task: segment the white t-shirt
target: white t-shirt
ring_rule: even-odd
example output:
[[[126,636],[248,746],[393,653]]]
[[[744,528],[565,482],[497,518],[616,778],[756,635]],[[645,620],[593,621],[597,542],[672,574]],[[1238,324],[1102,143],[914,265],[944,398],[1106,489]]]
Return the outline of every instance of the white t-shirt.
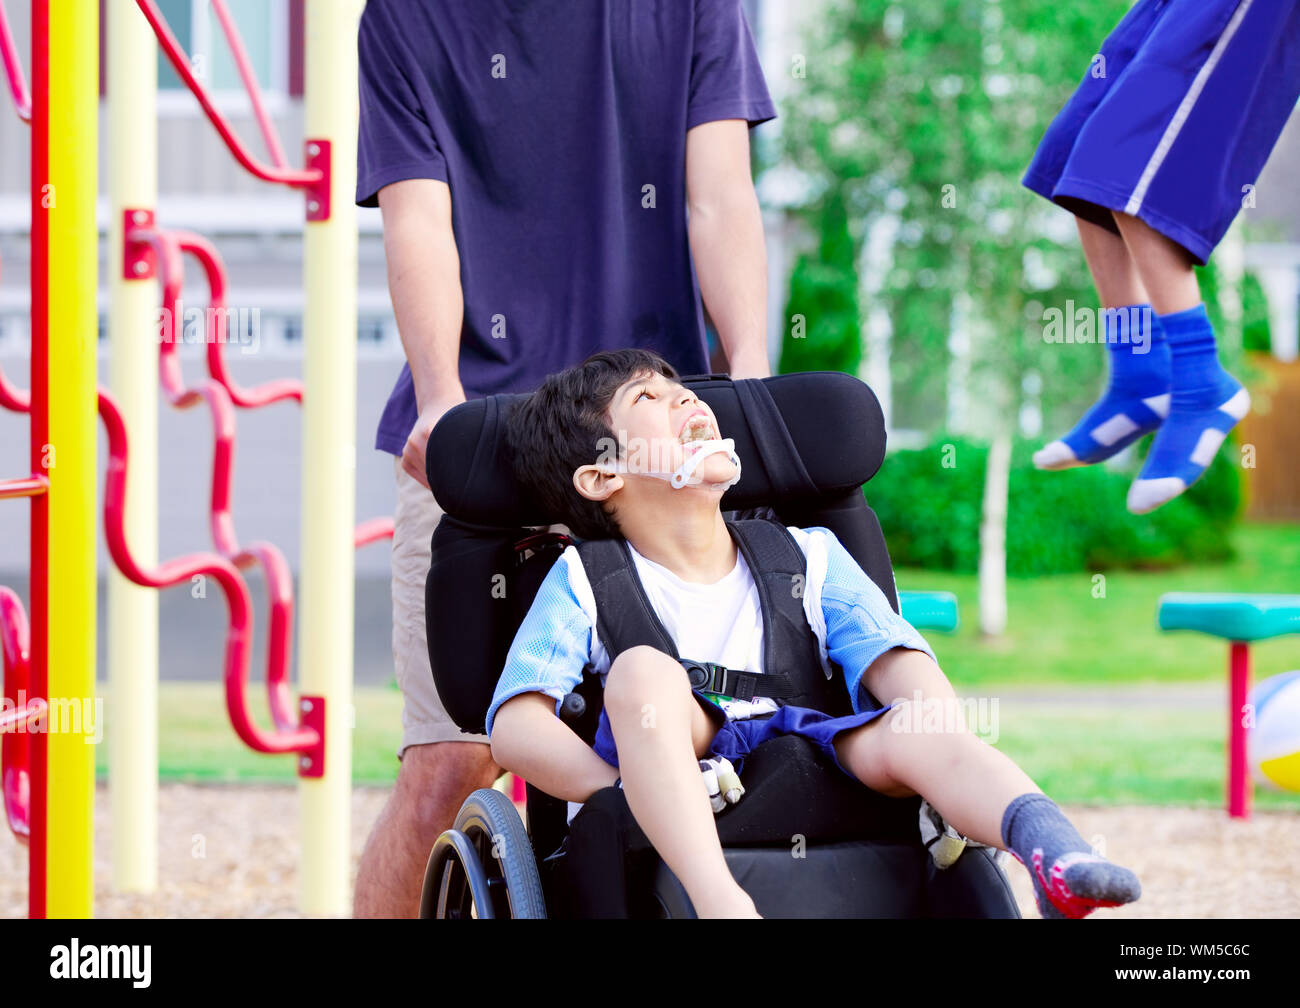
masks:
[[[666,568],[646,558],[631,548],[636,570],[653,609],[683,658],[712,662],[733,670],[763,674],[762,620],[757,587],[742,553],[737,549],[737,562],[731,572],[712,585],[684,581]],[[750,701],[725,698],[719,702],[730,719],[737,720],[775,711],[778,707],[770,698],[756,697]]]
[[[855,711],[860,709],[860,685],[864,672],[878,656],[895,647],[909,647],[934,655],[920,634],[892,610],[884,596],[828,529],[817,527],[806,529],[788,528],[805,556],[807,573],[802,585],[804,614],[817,641],[823,669],[830,676],[834,664],[840,667]],[[595,598],[576,547],[567,548],[548,573],[513,642],[486,718],[489,734],[501,703],[524,692],[541,692],[559,702],[581,682],[584,666],[604,677],[612,663],[599,637]],[[740,552],[734,571],[713,585],[690,584],[633,552],[633,560],[652,606],[683,657],[756,673],[763,673],[761,616],[755,582]],[[733,701],[723,706],[734,720],[755,715],[772,701],[756,697],[753,702]]]

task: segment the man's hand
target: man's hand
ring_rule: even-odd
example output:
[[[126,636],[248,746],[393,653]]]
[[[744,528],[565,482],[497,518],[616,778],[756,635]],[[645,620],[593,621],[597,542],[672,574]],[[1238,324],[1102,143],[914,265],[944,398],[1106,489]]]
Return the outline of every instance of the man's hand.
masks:
[[[751,354],[747,356],[738,352],[728,357],[728,373],[733,380],[771,377],[772,372],[766,354],[759,355]]]
[[[426,473],[426,447],[431,432],[443,415],[455,406],[467,400],[463,390],[459,387],[443,396],[432,399],[418,417],[415,425],[405,444],[402,456],[402,465],[405,472],[422,485],[429,489]]]

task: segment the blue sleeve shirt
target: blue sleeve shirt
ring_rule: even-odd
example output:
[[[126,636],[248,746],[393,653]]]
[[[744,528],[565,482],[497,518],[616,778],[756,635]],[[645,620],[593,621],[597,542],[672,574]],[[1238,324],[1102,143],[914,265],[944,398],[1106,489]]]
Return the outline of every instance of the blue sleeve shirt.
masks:
[[[808,559],[803,609],[818,642],[823,661],[833,661],[842,669],[855,713],[874,708],[861,684],[865,670],[883,653],[899,646],[922,651],[934,660],[934,653],[922,636],[891,608],[885,596],[828,529],[815,527],[804,530],[789,529]],[[581,681],[583,669],[589,665],[603,677],[611,664],[596,631],[595,601],[576,549],[569,546],[548,573],[513,642],[488,713],[487,730],[491,733],[496,712],[505,701],[522,693],[541,692],[557,703]],[[894,698],[878,698],[886,704]]]

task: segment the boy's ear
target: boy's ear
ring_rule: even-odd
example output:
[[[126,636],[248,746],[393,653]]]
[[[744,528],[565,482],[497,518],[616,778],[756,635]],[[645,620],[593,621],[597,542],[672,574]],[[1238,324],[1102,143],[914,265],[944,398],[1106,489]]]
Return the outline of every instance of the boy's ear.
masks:
[[[587,499],[597,502],[604,502],[624,485],[623,477],[595,464],[587,464],[574,471],[573,484],[578,493]]]

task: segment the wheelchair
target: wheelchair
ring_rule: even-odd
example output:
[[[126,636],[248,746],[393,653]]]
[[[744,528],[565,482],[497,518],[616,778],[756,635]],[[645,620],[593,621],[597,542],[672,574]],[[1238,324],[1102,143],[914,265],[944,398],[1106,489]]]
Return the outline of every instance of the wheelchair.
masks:
[[[844,775],[802,737],[774,738],[746,757],[744,798],[715,817],[727,864],[764,917],[1018,918],[1017,903],[992,850],[969,846],[953,865],[941,871],[920,839],[920,798],[886,798]],[[458,405],[434,427],[426,452],[428,481],[446,514],[433,536],[426,600],[431,668],[448,713],[465,732],[480,732],[510,643],[544,576],[568,540],[534,529],[558,521],[527,496],[513,476],[504,436],[507,413],[517,395],[498,395]],[[612,787],[594,793],[570,819],[568,804],[527,785],[526,824],[506,795],[490,788],[474,792],[430,853],[422,891],[422,918],[690,918],[696,915],[683,887],[657,855],[630,813],[623,791]],[[881,407],[868,385],[841,373],[805,373],[735,381],[724,375],[691,376],[682,381],[709,405],[743,462],[742,478],[722,499],[723,512],[768,517],[785,525],[828,527],[898,611],[896,586],[882,530],[861,489],[885,460],[885,432]],[[583,684],[562,702],[561,717],[590,744],[602,700],[598,680],[585,674]],[[467,585],[501,584],[504,571],[514,574],[504,594],[469,591]]]

